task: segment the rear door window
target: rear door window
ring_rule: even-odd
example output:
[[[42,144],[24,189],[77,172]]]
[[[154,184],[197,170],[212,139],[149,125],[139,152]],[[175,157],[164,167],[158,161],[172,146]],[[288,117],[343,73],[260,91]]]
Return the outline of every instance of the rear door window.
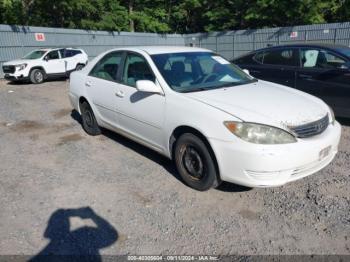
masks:
[[[103,57],[94,67],[90,72],[90,76],[96,77],[99,78],[110,81],[117,81],[117,75],[118,71],[122,58],[122,52],[112,52]]]
[[[263,63],[264,54],[263,52],[259,52],[255,54],[253,58],[255,61],[261,64]]]
[[[297,49],[289,48],[291,49],[275,49],[267,51],[264,52],[263,61],[264,64],[274,65],[291,66],[297,66],[298,64],[298,60]],[[260,59],[262,58],[257,58]]]

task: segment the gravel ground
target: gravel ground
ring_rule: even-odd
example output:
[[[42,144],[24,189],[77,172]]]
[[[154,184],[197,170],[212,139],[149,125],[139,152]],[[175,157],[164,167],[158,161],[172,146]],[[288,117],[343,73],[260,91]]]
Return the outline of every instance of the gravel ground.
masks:
[[[79,116],[72,111],[67,96],[68,81],[54,81],[38,85],[14,85],[0,80],[0,197],[1,201],[0,224],[0,254],[36,255],[58,251],[62,253],[141,254],[286,254],[350,254],[350,121],[342,121],[343,133],[338,155],[332,164],[317,174],[279,188],[267,189],[251,189],[226,183],[218,189],[198,193],[184,185],[179,179],[170,161],[148,149],[120,136],[107,131],[99,137],[90,137],[84,133],[79,123]]]

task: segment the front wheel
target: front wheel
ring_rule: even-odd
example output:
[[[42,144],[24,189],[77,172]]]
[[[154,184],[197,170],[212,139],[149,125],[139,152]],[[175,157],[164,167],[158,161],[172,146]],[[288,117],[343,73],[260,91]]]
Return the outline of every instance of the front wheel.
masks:
[[[33,69],[30,73],[30,77],[29,75],[30,81],[34,84],[40,84],[44,82],[45,78],[45,74],[43,70],[39,69]]]
[[[81,111],[82,123],[83,129],[90,135],[94,136],[99,135],[101,134],[101,130],[97,122],[91,107],[88,102],[84,101],[81,105],[80,107]]]
[[[175,163],[178,171],[180,175],[186,184],[195,189],[200,191],[204,191],[212,188],[219,187],[220,181],[213,157],[206,145],[200,138],[190,133],[186,133],[181,136],[176,143],[175,150]]]

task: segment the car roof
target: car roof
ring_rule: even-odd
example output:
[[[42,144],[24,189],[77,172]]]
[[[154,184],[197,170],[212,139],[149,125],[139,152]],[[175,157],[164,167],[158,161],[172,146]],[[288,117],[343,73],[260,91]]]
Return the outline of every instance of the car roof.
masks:
[[[207,49],[195,47],[179,46],[143,46],[138,48],[152,55],[155,54],[173,53],[190,52],[213,52]]]
[[[296,48],[301,47],[321,48],[330,49],[334,50],[337,49],[350,49],[350,47],[345,45],[334,44],[326,43],[297,43],[293,44],[289,44],[272,46],[271,46],[251,51],[247,53],[241,55],[233,59],[232,61],[235,60],[239,59],[248,55],[251,55],[261,51],[277,49],[279,48],[294,47]]]
[[[195,47],[179,46],[135,46],[131,47],[117,48],[120,50],[140,51],[143,51],[151,55],[158,54],[174,53],[191,52],[214,52],[212,51],[207,49]]]
[[[282,48],[289,47],[313,47],[318,48],[337,49],[349,49],[350,47],[345,45],[334,44],[326,43],[297,43],[295,44],[291,44],[272,46],[263,48],[255,51],[258,51],[268,49]]]
[[[63,49],[72,50],[80,50],[79,48],[69,47],[58,47],[54,48],[40,48],[36,50],[45,51],[51,51]]]

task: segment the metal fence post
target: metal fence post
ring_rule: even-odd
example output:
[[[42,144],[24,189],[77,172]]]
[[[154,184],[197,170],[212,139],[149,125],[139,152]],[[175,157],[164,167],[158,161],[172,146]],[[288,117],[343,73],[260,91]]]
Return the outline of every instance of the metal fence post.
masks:
[[[256,43],[255,42],[255,33],[253,33],[253,50],[255,50]]]
[[[334,45],[336,43],[337,37],[337,30],[339,29],[335,28],[334,37]]]
[[[305,30],[305,42],[309,41],[308,40],[308,30]]]
[[[235,33],[233,33],[233,38],[232,36],[233,44],[233,58],[235,58]]]

